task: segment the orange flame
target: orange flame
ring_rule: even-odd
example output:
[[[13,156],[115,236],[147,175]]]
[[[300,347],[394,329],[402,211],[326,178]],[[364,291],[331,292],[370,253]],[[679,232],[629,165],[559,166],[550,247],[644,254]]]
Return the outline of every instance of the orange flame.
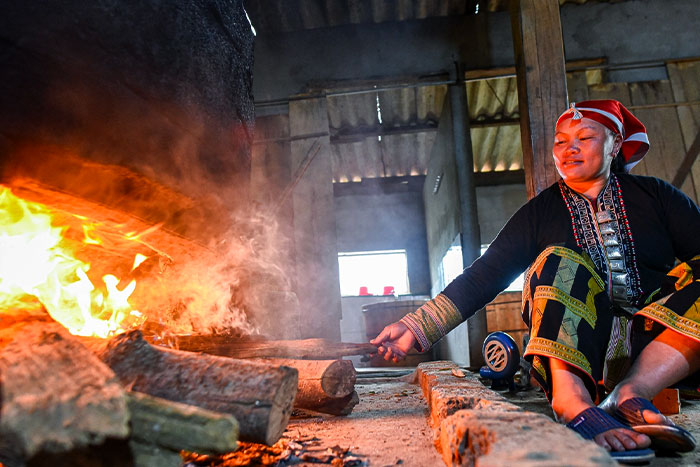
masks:
[[[143,316],[137,311],[132,309],[128,301],[136,286],[135,279],[119,290],[119,278],[109,274],[103,276],[102,285],[96,286],[87,275],[91,265],[77,258],[74,250],[64,236],[67,226],[56,226],[53,212],[45,206],[17,198],[9,188],[0,186],[0,313],[14,306],[21,306],[22,298],[28,295],[37,297],[54,319],[76,335],[105,337],[122,332],[143,321]],[[83,218],[75,216],[83,222],[84,243],[94,245],[103,243],[96,236],[94,227]],[[134,268],[147,258],[138,254],[134,261]]]

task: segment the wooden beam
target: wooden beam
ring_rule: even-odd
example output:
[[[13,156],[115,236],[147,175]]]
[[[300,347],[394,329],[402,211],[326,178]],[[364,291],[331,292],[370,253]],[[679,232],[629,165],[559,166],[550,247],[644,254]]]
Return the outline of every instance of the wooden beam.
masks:
[[[334,192],[334,197],[364,195],[403,193],[413,192],[416,193],[422,193],[423,187],[425,180],[425,175],[365,178],[358,182],[338,182],[333,184]]]
[[[511,67],[500,67],[494,68],[469,70],[465,72],[465,81],[475,81],[479,80],[497,78],[514,77],[517,75],[515,66]],[[607,62],[607,58],[596,58],[594,59],[585,59],[566,62],[565,66],[567,72],[601,68],[605,67]]]
[[[700,152],[700,130],[696,135],[696,136],[691,146],[685,156],[676,174],[673,178],[672,184],[677,188],[680,189],[687,177]]]
[[[385,136],[403,134],[411,134],[437,131],[437,122],[426,121],[428,122],[413,125],[409,125],[390,127],[381,125],[362,127],[339,128],[332,133],[330,140],[332,144],[352,143],[364,140],[369,137]]]
[[[513,32],[518,88],[523,158],[528,195],[531,199],[558,179],[551,152],[554,135],[554,126],[559,115],[568,105],[564,53],[558,0],[512,0],[511,5],[511,19]]]
[[[333,144],[339,144],[352,143],[362,141],[369,137],[422,133],[431,132],[436,132],[438,128],[437,123],[428,121],[420,124],[391,127],[379,126],[355,127],[338,129],[331,133],[330,142]],[[521,119],[505,118],[500,119],[470,120],[469,124],[470,128],[479,128],[494,127],[508,125],[518,125]]]
[[[475,184],[477,187],[484,186],[505,185],[514,184],[521,184],[525,183],[525,174],[524,170],[509,170],[505,171],[474,172]]]

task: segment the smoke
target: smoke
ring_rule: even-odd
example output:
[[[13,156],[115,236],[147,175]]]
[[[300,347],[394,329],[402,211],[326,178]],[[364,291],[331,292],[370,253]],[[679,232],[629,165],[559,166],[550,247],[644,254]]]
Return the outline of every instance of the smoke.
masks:
[[[289,249],[274,217],[250,202],[251,149],[254,115],[252,94],[253,36],[240,0],[214,6],[205,1],[181,2],[173,9],[171,2],[97,2],[89,7],[77,0],[51,0],[39,10],[20,1],[0,7],[4,39],[0,46],[0,181],[11,184],[39,183],[48,195],[41,201],[55,205],[60,195],[74,198],[63,210],[85,216],[108,230],[126,234],[114,219],[138,220],[146,227],[162,226],[126,247],[149,258],[132,272],[128,263],[116,267],[138,283],[131,301],[147,317],[147,326],[155,333],[253,333],[284,335],[283,316],[294,316],[296,304],[289,277]],[[128,262],[134,257],[121,251],[115,255],[83,249],[96,274],[119,259]]]
[[[284,250],[285,237],[280,234],[276,220],[262,211],[249,210],[246,217],[240,214],[231,219],[235,226],[204,248],[198,249],[197,254],[186,258],[166,258],[161,255],[157,257],[157,265],[144,263],[146,270],[138,284],[134,297],[134,303],[147,318],[147,329],[165,338],[175,334],[225,334],[242,335],[259,334],[279,338],[289,337],[280,323],[296,312],[297,300],[284,261],[288,256]]]

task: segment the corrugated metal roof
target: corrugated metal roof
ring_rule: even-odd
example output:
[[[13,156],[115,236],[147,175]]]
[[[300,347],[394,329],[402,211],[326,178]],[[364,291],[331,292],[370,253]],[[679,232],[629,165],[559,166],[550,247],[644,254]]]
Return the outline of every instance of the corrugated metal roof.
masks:
[[[428,85],[337,96],[329,96],[327,100],[332,147],[334,182],[358,181],[364,178],[417,175],[426,175],[429,155],[436,137],[437,126],[447,91],[447,85]],[[507,77],[467,82],[464,88],[468,96],[475,172],[484,172],[521,169],[523,164],[520,143],[517,91],[515,78]]]

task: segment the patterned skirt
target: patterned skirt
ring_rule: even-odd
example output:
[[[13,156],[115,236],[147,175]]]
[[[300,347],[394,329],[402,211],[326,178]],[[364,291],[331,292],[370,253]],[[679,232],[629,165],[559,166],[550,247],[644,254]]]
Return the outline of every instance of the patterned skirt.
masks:
[[[650,295],[645,306],[632,316],[612,303],[606,291],[604,282],[590,258],[579,250],[558,246],[550,246],[542,252],[528,270],[523,291],[523,318],[530,330],[530,339],[523,356],[533,365],[532,376],[551,398],[551,375],[547,359],[556,358],[577,368],[589,377],[585,381],[593,400],[597,400],[601,389],[610,390],[622,379],[641,350],[665,329],[669,328],[700,342],[700,256],[679,265],[669,272],[660,288]]]

